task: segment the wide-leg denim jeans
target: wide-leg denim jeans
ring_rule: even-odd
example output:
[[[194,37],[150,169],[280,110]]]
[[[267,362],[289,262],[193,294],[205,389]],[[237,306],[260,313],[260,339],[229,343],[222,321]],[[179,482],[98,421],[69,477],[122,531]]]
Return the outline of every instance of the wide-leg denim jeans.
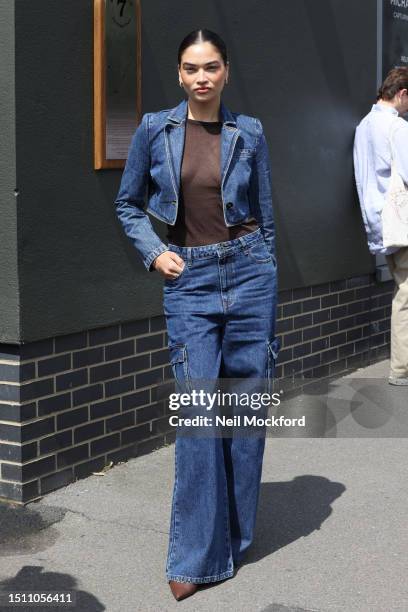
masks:
[[[268,250],[260,229],[239,238],[220,243],[196,247],[180,247],[170,244],[168,248],[184,259],[185,265],[180,277],[164,282],[164,309],[167,324],[171,364],[176,381],[189,385],[193,379],[242,378],[271,379],[279,345],[275,335],[277,292],[277,276],[276,261]],[[225,437],[188,437],[175,434],[175,472],[166,573],[167,579],[182,582],[203,583],[222,580],[233,576],[234,570],[253,540],[261,477],[265,436]]]

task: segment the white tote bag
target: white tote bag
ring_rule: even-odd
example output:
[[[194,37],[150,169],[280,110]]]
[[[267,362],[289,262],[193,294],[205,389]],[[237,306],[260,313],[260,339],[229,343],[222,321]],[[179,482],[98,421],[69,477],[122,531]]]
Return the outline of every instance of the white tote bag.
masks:
[[[383,242],[384,247],[403,247],[408,246],[408,187],[398,173],[396,167],[393,143],[393,136],[399,120],[394,120],[392,123],[389,136],[391,151],[391,174],[389,187],[385,195],[385,203],[382,212]]]

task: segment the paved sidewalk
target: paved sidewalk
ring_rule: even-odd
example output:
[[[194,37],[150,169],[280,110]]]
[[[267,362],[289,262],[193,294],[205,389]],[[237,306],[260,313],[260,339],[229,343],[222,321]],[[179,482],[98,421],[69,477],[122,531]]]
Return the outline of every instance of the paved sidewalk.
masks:
[[[78,598],[74,608],[60,606],[60,610],[121,612],[178,610],[299,612],[303,611],[376,612],[408,610],[407,560],[408,546],[408,497],[407,480],[408,446],[405,437],[398,437],[394,426],[390,426],[390,437],[378,437],[378,428],[368,419],[374,437],[347,437],[349,419],[361,425],[360,402],[354,402],[355,416],[344,414],[341,423],[343,437],[317,438],[267,438],[256,537],[246,562],[233,578],[199,591],[191,598],[178,602],[173,599],[165,578],[165,571],[174,463],[174,445],[114,467],[103,476],[89,476],[22,508],[0,504],[0,585],[7,591],[73,590]],[[354,373],[353,378],[370,379],[370,389],[377,388],[379,397],[391,399],[395,389],[387,384],[388,361]],[[396,390],[400,399],[399,410],[408,409],[408,388]],[[18,610],[51,610],[46,607],[22,607]],[[388,423],[395,422],[394,416],[389,414]]]

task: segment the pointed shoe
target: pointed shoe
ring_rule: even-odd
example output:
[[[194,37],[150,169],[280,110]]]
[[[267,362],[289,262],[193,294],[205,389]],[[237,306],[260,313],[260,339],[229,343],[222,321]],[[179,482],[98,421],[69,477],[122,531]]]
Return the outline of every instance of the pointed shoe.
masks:
[[[178,601],[186,598],[194,594],[198,589],[198,585],[193,583],[187,582],[180,582],[170,580],[169,585],[173,595]]]

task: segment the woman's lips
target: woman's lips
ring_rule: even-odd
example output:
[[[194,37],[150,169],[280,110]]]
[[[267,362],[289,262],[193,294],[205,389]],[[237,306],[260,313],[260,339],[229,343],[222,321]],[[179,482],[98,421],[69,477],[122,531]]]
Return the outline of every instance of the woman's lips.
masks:
[[[204,93],[210,90],[208,89],[210,88],[199,88],[195,90],[199,93]]]

